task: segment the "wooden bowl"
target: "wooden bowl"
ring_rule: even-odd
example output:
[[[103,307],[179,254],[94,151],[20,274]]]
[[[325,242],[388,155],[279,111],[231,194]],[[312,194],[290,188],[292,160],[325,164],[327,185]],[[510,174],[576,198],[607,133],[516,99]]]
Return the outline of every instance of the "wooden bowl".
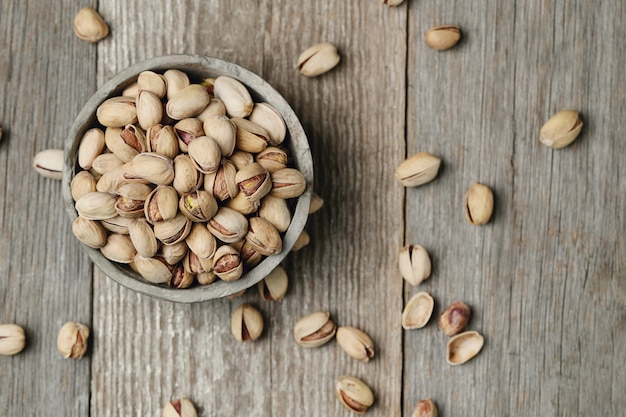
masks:
[[[219,298],[233,294],[253,286],[266,276],[286,257],[305,226],[308,216],[313,179],[313,165],[308,141],[302,126],[294,112],[284,98],[265,81],[255,74],[235,64],[211,57],[187,55],[173,55],[152,58],[134,65],[122,71],[102,86],[89,100],[77,116],[65,144],[63,180],[63,195],[67,212],[72,222],[76,219],[77,213],[75,209],[70,187],[71,180],[80,169],[77,162],[78,147],[83,134],[90,128],[98,125],[95,114],[98,106],[107,98],[120,95],[124,88],[136,81],[137,77],[142,71],[149,70],[161,73],[169,69],[178,69],[187,73],[191,79],[200,80],[204,78],[227,75],[241,81],[249,90],[255,102],[266,102],[273,106],[282,116],[287,126],[288,133],[284,143],[288,146],[294,166],[303,173],[307,182],[307,189],[297,200],[290,226],[283,236],[282,252],[265,258],[261,263],[234,282],[217,281],[208,285],[198,285],[185,289],[177,289],[154,284],[146,280],[126,266],[112,262],[103,256],[100,251],[81,244],[92,261],[109,277],[118,283],[135,291],[161,299],[184,303],[198,302]]]

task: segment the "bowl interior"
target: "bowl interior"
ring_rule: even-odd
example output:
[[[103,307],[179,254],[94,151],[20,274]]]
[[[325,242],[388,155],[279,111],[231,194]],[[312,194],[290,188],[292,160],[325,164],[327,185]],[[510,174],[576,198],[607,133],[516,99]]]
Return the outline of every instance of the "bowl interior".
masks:
[[[97,107],[107,98],[120,95],[124,88],[136,81],[138,75],[143,71],[149,70],[162,73],[168,69],[176,69],[186,72],[192,81],[199,81],[205,78],[227,75],[240,81],[248,88],[255,102],[266,102],[273,106],[282,116],[287,126],[288,133],[285,142],[290,152],[293,165],[305,176],[307,183],[307,189],[297,200],[290,226],[283,236],[282,252],[265,258],[261,263],[234,282],[225,282],[218,279],[212,284],[184,289],[178,289],[152,284],[126,266],[112,262],[103,256],[100,251],[80,243],[92,261],[109,277],[120,284],[133,290],[158,298],[178,302],[199,302],[231,295],[252,286],[261,280],[283,260],[304,228],[308,215],[313,179],[313,166],[308,140],[296,115],[284,98],[265,81],[255,74],[235,64],[211,57],[186,55],[172,55],[152,58],[136,64],[124,70],[103,85],[89,100],[77,116],[65,144],[63,183],[63,196],[67,212],[72,222],[76,219],[77,215],[71,193],[70,183],[75,174],[80,170],[77,163],[78,146],[84,133],[90,128],[98,125],[95,115]]]

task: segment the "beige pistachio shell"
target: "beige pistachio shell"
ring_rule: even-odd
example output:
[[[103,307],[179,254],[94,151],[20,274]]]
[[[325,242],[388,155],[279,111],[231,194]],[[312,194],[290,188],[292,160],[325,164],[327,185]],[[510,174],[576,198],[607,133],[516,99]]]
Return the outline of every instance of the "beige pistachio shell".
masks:
[[[138,76],[137,81],[138,87],[140,91],[145,91],[149,92],[154,95],[160,99],[166,96],[167,86],[166,80],[163,76],[152,71],[142,71]]]
[[[252,112],[254,104],[249,92],[243,84],[234,78],[226,76],[218,76],[214,83],[214,93],[215,97],[220,99],[224,103],[227,113],[232,117],[246,117]]]
[[[373,340],[364,332],[354,327],[348,326],[342,326],[337,329],[336,336],[337,342],[348,355],[362,362],[367,362],[375,356]]]
[[[96,116],[100,124],[106,127],[117,127],[119,128],[137,122],[137,118],[135,102],[135,98],[131,97],[119,96],[110,98],[104,101],[96,110]]]
[[[180,264],[175,266],[172,272],[172,277],[168,283],[170,287],[179,289],[184,288],[188,288],[193,284],[195,277]]]
[[[237,170],[241,170],[246,166],[254,162],[254,157],[251,153],[239,150],[235,150],[229,159],[235,166]]]
[[[97,181],[96,186],[96,191],[106,193],[116,194],[118,189],[123,185],[130,182],[125,178],[124,174],[125,170],[125,165],[123,165],[112,169],[103,174]]]
[[[257,212],[260,206],[260,201],[251,201],[242,193],[238,193],[234,198],[226,202],[226,207],[230,208],[242,214],[247,215]]]
[[[189,250],[187,244],[183,241],[170,245],[162,245],[159,254],[169,265],[174,265],[180,262],[184,259],[187,254]]]
[[[150,152],[154,152],[164,156],[170,159],[174,159],[179,153],[179,142],[172,126],[159,124],[154,124],[146,131],[146,140],[147,150]]]
[[[145,152],[136,156],[132,161],[132,168],[135,175],[157,185],[167,185],[171,184],[174,178],[175,174],[172,160],[156,153],[150,152]]]
[[[187,251],[186,255],[182,262],[185,269],[193,274],[198,274],[213,271],[213,258],[201,258],[192,251]]]
[[[236,181],[236,177],[237,171],[234,165],[227,159],[223,159],[218,169],[213,173],[206,174],[204,177],[204,189],[212,193],[215,198],[220,201],[231,199],[238,195],[239,191]]]
[[[226,115],[226,109],[221,99],[215,98],[211,98],[210,102],[204,110],[196,117],[203,122],[205,122],[207,118],[213,115]]]
[[[429,321],[434,309],[434,300],[432,296],[425,292],[419,292],[410,299],[406,305],[402,314],[402,327],[407,330],[423,328]]]
[[[319,311],[307,315],[301,318],[295,323],[294,330],[294,340],[300,345],[307,348],[313,348],[321,346],[327,343],[335,336],[336,330],[336,326],[330,318],[330,312]]]
[[[487,185],[479,183],[474,183],[468,190],[465,196],[465,206],[464,204],[466,219],[469,223],[475,225],[483,225],[489,221],[493,212],[494,200],[493,192]]]
[[[154,224],[154,232],[157,239],[166,245],[169,245],[184,241],[190,232],[192,222],[182,214],[178,213],[173,219],[160,221]]]
[[[208,93],[204,87],[198,84],[191,84],[173,96],[166,104],[166,114],[173,119],[178,120],[193,117],[201,113],[209,103],[210,97]]]
[[[186,118],[177,122],[174,126],[174,131],[178,139],[178,143],[180,151],[184,152],[188,152],[188,144],[197,138],[205,136],[203,125],[202,121],[196,118]]]
[[[150,258],[156,255],[159,247],[156,237],[152,229],[145,219],[138,219],[135,221],[131,222],[128,228],[129,230],[129,236],[133,245],[136,249],[137,253],[143,257]]]
[[[159,97],[151,91],[145,91],[143,90],[138,93],[136,101],[136,107],[138,122],[141,128],[145,130],[149,129],[150,127],[159,123],[163,116],[163,106]]]
[[[304,229],[298,237],[291,250],[295,252],[300,250],[310,244],[310,236],[308,232]]]
[[[116,196],[107,193],[99,192],[92,192],[84,195],[77,201],[75,207],[79,215],[89,220],[99,220],[108,219],[117,216],[118,214],[115,208],[115,204],[117,199]]]
[[[194,406],[192,402],[184,397],[180,399],[172,400],[165,404],[162,417],[198,417]]]
[[[269,195],[266,195],[261,201],[259,209],[259,216],[272,224],[280,234],[281,233],[285,232],[289,227],[291,220],[291,214],[286,200]]]
[[[221,160],[221,152],[219,146],[215,140],[209,137],[204,136],[194,139],[188,146],[188,155],[197,170],[205,174],[215,172],[219,167]]]
[[[118,214],[123,217],[135,218],[142,217],[144,213],[145,200],[152,191],[152,187],[145,184],[132,183],[128,184],[125,184],[119,187],[117,191],[118,195],[117,201],[115,207]]]
[[[213,235],[203,223],[194,223],[188,236],[185,241],[190,250],[195,253],[198,257],[207,259],[213,257],[217,248],[217,243],[215,238]]]
[[[159,186],[152,191],[146,198],[144,206],[144,215],[149,223],[154,224],[160,221],[173,219],[176,215],[178,210],[178,195],[175,189],[170,186]]]
[[[80,167],[87,170],[91,168],[93,162],[96,157],[101,154],[105,146],[105,139],[104,132],[98,128],[93,128],[86,131],[81,138],[78,150],[78,162]]]
[[[57,180],[62,180],[63,162],[63,150],[57,149],[49,149],[37,153],[33,159],[33,167],[37,173],[45,177]]]
[[[316,213],[318,211],[323,207],[324,203],[324,199],[314,192],[311,195],[311,200],[310,204],[309,213],[310,214]]]
[[[578,112],[574,110],[563,110],[551,117],[543,126],[540,131],[540,142],[546,146],[551,148],[558,149],[565,147],[572,143],[578,136],[582,129],[583,123]]]
[[[190,85],[189,79],[186,73],[182,71],[174,69],[170,69],[164,72],[163,76],[166,81],[167,93],[167,99],[170,100],[177,94],[184,89]]]
[[[262,151],[267,147],[269,140],[269,135],[266,130],[257,124],[242,118],[235,117],[230,120],[236,125],[236,142],[235,149],[252,153],[258,153]]]
[[[104,246],[100,248],[101,253],[108,259],[115,262],[126,264],[132,262],[136,254],[136,250],[128,236],[114,233],[108,236],[107,242]]]
[[[477,355],[481,350],[484,344],[484,337],[479,333],[475,331],[468,331],[455,335],[448,341],[446,349],[446,360],[451,365],[459,365],[468,361]]]
[[[72,232],[79,241],[92,248],[98,249],[105,245],[107,241],[107,232],[99,221],[89,220],[79,216],[75,220],[72,225]]]
[[[205,222],[212,218],[217,213],[218,207],[217,202],[210,192],[201,190],[183,194],[179,201],[179,211],[193,222]]]
[[[258,291],[263,300],[268,301],[278,301],[283,299],[288,289],[288,276],[285,270],[282,266],[278,265],[258,284]]]
[[[199,187],[205,176],[196,169],[191,159],[188,155],[181,154],[175,157],[174,162],[174,177],[172,185],[175,190],[181,195]]]
[[[245,236],[248,230],[248,220],[240,213],[227,207],[221,207],[212,219],[210,219],[207,226],[211,233],[223,242],[227,243],[231,243],[239,241]]]
[[[266,256],[277,254],[282,251],[282,239],[275,227],[271,223],[264,219],[259,217],[251,217],[249,221],[248,233],[246,235],[246,241],[258,252]]]
[[[156,284],[168,283],[172,277],[173,267],[159,257],[144,257],[138,254],[134,257],[134,263],[138,273],[145,279]]]
[[[279,148],[275,147],[268,147],[256,156],[256,161],[262,166],[271,174],[279,170],[287,167],[288,159],[287,153],[283,150]]]
[[[94,177],[87,171],[80,171],[73,177],[70,186],[73,199],[76,201],[86,194],[92,192],[96,192],[96,181]]]
[[[427,152],[420,152],[411,156],[401,163],[398,167],[395,174],[396,178],[400,181],[403,186],[408,187],[416,187],[427,183],[433,180],[437,175],[441,163],[441,159]]]
[[[443,25],[439,26],[433,27],[427,31],[424,37],[425,43],[431,48],[438,51],[442,51],[447,50],[455,46],[461,40],[461,32],[459,27],[455,25]]]
[[[248,241],[244,241],[244,242],[239,251],[243,262],[246,268],[251,269],[258,265],[263,259],[263,255],[255,249],[253,247]]]
[[[341,404],[349,410],[357,414],[364,414],[370,406],[374,404],[374,396],[370,388],[362,381],[354,377],[342,375],[338,379],[335,386],[335,395]]]
[[[213,258],[212,269],[214,273],[224,281],[232,282],[240,278],[243,273],[243,264],[239,252],[234,248],[228,245],[223,245],[217,249]]]
[[[116,154],[112,153],[105,153],[97,156],[92,162],[92,170],[98,174],[103,175],[117,168],[125,164]]]
[[[223,156],[226,157],[230,156],[234,152],[236,141],[236,134],[237,130],[235,124],[226,116],[217,114],[205,117],[203,125],[204,133],[205,135],[214,139],[217,143]]]
[[[136,97],[140,90],[137,82],[135,82],[129,85],[123,90],[121,95],[127,97],[136,98]]]
[[[421,399],[417,404],[413,411],[411,417],[438,417],[438,412],[437,408],[435,404],[432,400],[428,399]]]
[[[301,74],[308,77],[315,77],[327,72],[336,66],[340,60],[340,56],[335,46],[327,42],[323,42],[314,45],[308,48],[299,55],[297,62],[297,67]]]
[[[266,130],[269,135],[269,144],[273,146],[281,144],[284,140],[286,136],[287,130],[284,120],[278,111],[268,103],[263,102],[255,104],[252,112],[248,118],[251,121],[257,124]]]
[[[145,133],[133,125],[127,125],[123,128],[110,127],[105,130],[105,142],[108,149],[120,159],[124,163],[129,162],[136,156],[147,149],[145,141]]]
[[[301,172],[293,168],[286,168],[276,171],[271,175],[272,185],[271,195],[284,199],[295,198],[301,195],[306,189],[306,180]]]
[[[259,163],[253,163],[243,168],[236,173],[235,180],[240,191],[249,199],[253,201],[257,201],[260,200],[272,190],[272,183],[270,175]]]
[[[236,309],[233,313],[231,321],[231,330],[233,335],[238,342],[252,341],[256,340],[262,335],[264,326],[264,321],[260,311],[248,304],[244,303]]]
[[[97,42],[107,37],[109,33],[109,28],[107,24],[100,14],[94,9],[90,7],[83,7],[75,16],[73,22],[73,29],[76,36],[81,39],[88,42],[93,43]]]
[[[118,215],[112,218],[108,219],[101,220],[100,222],[105,229],[109,231],[114,233],[128,235],[129,233],[128,228],[130,224],[134,219],[122,217]]]
[[[25,348],[26,340],[24,330],[22,327],[16,324],[0,324],[0,355],[7,356],[15,355],[21,352]]]
[[[425,248],[420,245],[407,245],[400,251],[399,258],[399,267],[402,277],[409,283],[414,286],[418,285],[422,282],[430,277],[431,271],[431,262],[430,257]]]
[[[66,322],[61,328],[58,334],[57,341],[57,347],[59,351],[65,359],[71,358],[74,359],[78,359],[82,358],[86,351],[88,346],[88,341],[90,333],[89,327],[79,322]]]

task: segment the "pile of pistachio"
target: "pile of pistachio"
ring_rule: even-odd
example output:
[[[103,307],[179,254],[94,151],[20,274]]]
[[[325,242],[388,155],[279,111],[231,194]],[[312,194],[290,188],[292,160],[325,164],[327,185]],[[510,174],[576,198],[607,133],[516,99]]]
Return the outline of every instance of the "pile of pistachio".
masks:
[[[71,189],[78,215],[72,227],[74,235],[87,246],[99,249],[108,260],[128,265],[151,283],[186,289],[195,282],[204,285],[216,280],[235,281],[247,270],[257,265],[264,257],[282,252],[282,235],[290,225],[294,200],[305,191],[307,184],[302,173],[290,166],[288,151],[283,145],[287,132],[285,123],[278,111],[267,103],[255,103],[246,87],[234,78],[223,76],[193,84],[186,73],[171,68],[162,74],[148,71],[139,74],[137,81],[125,89],[120,96],[109,98],[98,107],[96,115],[99,126],[86,130],[79,145],[77,163],[81,170],[72,178]]]

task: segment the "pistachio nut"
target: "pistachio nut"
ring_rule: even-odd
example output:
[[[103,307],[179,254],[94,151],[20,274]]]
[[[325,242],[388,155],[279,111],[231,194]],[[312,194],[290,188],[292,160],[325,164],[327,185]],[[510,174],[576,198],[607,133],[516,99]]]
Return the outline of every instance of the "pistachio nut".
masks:
[[[76,202],[75,207],[79,215],[90,220],[101,220],[111,218],[118,215],[115,208],[115,204],[117,199],[115,195],[101,192],[91,192],[84,195],[78,200]]]
[[[2,324],[0,327],[0,355],[5,356],[15,355],[21,352],[24,348],[26,343],[24,330],[21,326],[14,324]]]
[[[330,312],[319,311],[307,315],[301,318],[295,323],[294,330],[294,340],[300,345],[306,348],[313,348],[321,346],[327,343],[335,336],[336,330],[336,326],[330,318]]]
[[[267,194],[261,201],[259,212],[259,216],[272,224],[280,234],[281,233],[285,232],[288,228],[291,222],[291,213],[286,200],[281,198],[275,197]]]
[[[88,340],[90,333],[89,327],[87,325],[77,322],[67,322],[60,329],[57,339],[57,347],[59,351],[65,359],[69,358],[76,359],[82,358],[86,351],[88,346]]]
[[[163,245],[160,250],[159,254],[169,265],[174,265],[180,262],[184,259],[188,252],[188,245],[183,241],[170,245]]]
[[[455,46],[461,40],[461,32],[459,27],[455,25],[443,25],[430,28],[425,34],[424,39],[426,44],[432,49],[439,51],[447,50]]]
[[[178,93],[183,90],[190,85],[189,79],[186,73],[182,71],[174,69],[170,69],[164,72],[163,76],[166,82],[167,94],[167,99],[169,100],[173,98]]]
[[[266,130],[257,124],[242,118],[235,117],[230,120],[236,125],[236,140],[235,149],[252,153],[258,153],[262,151],[267,147],[269,140],[269,136]]]
[[[216,239],[208,229],[205,224],[199,223],[193,223],[191,230],[185,241],[190,250],[195,253],[198,257],[207,259],[213,257],[217,248]]]
[[[173,96],[166,104],[166,112],[168,116],[175,120],[179,120],[196,116],[202,112],[209,103],[210,97],[204,87],[198,84],[191,84]]]
[[[370,337],[364,332],[354,327],[346,326],[342,326],[337,329],[336,336],[337,342],[348,355],[362,362],[367,362],[374,357],[374,346]]]
[[[249,219],[248,234],[247,232],[245,239],[257,252],[267,256],[277,254],[282,251],[282,239],[275,227],[271,223],[264,219],[259,217],[253,217]]]
[[[248,220],[240,213],[227,207],[221,207],[215,215],[208,222],[207,226],[211,233],[223,242],[228,243],[232,243],[241,240],[246,234],[248,230]]]
[[[214,95],[223,102],[227,112],[232,117],[246,117],[252,112],[254,104],[249,92],[243,84],[234,78],[226,76],[220,76],[216,78],[214,85]]]
[[[223,245],[217,249],[213,258],[212,271],[224,281],[232,282],[240,278],[243,273],[243,264],[239,252],[234,248],[228,245]]]
[[[195,118],[186,118],[177,122],[174,126],[174,130],[178,138],[178,143],[179,147],[182,152],[188,152],[188,144],[197,138],[205,136],[203,124],[199,119]]]
[[[194,222],[205,222],[212,218],[217,213],[218,207],[216,200],[210,192],[201,190],[183,194],[179,201],[179,209],[182,214]]]
[[[188,155],[181,154],[174,158],[174,179],[172,185],[177,192],[182,195],[198,188],[204,180],[204,175],[196,169],[191,159]]]
[[[93,162],[96,157],[101,154],[105,146],[105,139],[104,132],[98,128],[91,128],[84,133],[80,141],[78,152],[78,162],[80,167],[87,170],[91,168]]]
[[[94,177],[87,171],[80,171],[73,177],[70,186],[73,199],[76,201],[81,197],[87,193],[96,191],[96,181]]]
[[[351,411],[357,414],[364,414],[370,406],[374,403],[374,396],[370,388],[362,381],[354,377],[342,375],[338,377],[335,387],[335,395],[342,405]]]
[[[154,224],[154,231],[156,238],[166,245],[169,245],[184,241],[190,232],[192,222],[182,214],[178,213],[173,219],[160,221]]]
[[[271,195],[285,199],[295,198],[300,196],[306,189],[306,180],[303,174],[295,168],[284,168],[271,174],[272,186]]]
[[[285,270],[282,266],[278,265],[262,280],[258,284],[258,291],[263,300],[268,301],[278,301],[283,299],[288,289],[288,276]]]
[[[451,365],[459,365],[468,361],[477,355],[481,350],[484,344],[484,337],[479,333],[475,331],[467,331],[454,336],[448,341],[446,349],[446,360]]]
[[[104,153],[99,155],[93,160],[91,169],[96,173],[101,176],[125,164],[116,154],[110,152],[108,153]]]
[[[565,147],[572,143],[578,136],[582,129],[583,123],[578,112],[574,110],[564,110],[557,113],[553,116],[541,127],[539,140],[543,144],[551,148],[558,149]]]
[[[248,119],[265,129],[269,135],[269,144],[273,146],[281,144],[285,140],[287,129],[284,120],[278,111],[268,103],[263,102],[261,103],[256,103]]]
[[[99,221],[105,229],[111,232],[115,233],[128,235],[129,233],[128,227],[135,219],[126,218],[118,215],[112,218]]]
[[[132,169],[135,175],[157,185],[167,185],[171,184],[174,178],[175,174],[172,160],[156,153],[150,152],[143,152],[132,159]]]
[[[264,323],[263,317],[259,311],[247,303],[244,303],[236,309],[233,313],[231,321],[231,330],[233,335],[238,342],[252,341],[256,340],[262,335]]]
[[[119,188],[123,185],[132,182],[125,178],[124,174],[126,169],[126,163],[124,165],[114,168],[106,172],[97,180],[96,185],[96,191],[104,193],[108,193],[115,194]]]
[[[144,215],[148,222],[152,224],[165,220],[171,220],[176,216],[178,209],[178,195],[175,189],[170,186],[158,186],[147,196],[144,205]]]
[[[129,237],[139,255],[146,258],[150,258],[156,255],[159,247],[156,237],[152,229],[145,219],[137,219],[129,224]]]
[[[210,95],[214,95],[214,86],[216,79],[214,78],[204,78],[200,84],[205,88]]]
[[[231,155],[235,149],[236,139],[236,134],[237,130],[235,124],[227,116],[218,114],[207,116],[204,121],[203,126],[204,133],[216,141],[220,149],[222,156],[227,157]]]
[[[138,87],[140,91],[146,91],[156,96],[159,100],[165,97],[167,90],[167,86],[165,77],[152,71],[142,71],[138,76],[137,81]]]
[[[271,174],[279,170],[287,167],[288,158],[287,153],[283,150],[279,148],[275,147],[268,147],[256,156],[256,161],[262,166]]]
[[[238,171],[236,174],[235,180],[241,192],[249,199],[253,201],[258,201],[270,192],[272,188],[272,182],[269,174],[259,163],[253,163]]]
[[[105,132],[105,141],[107,148],[123,162],[129,162],[137,155],[147,149],[146,145],[145,136],[142,130],[131,124],[132,125],[126,125],[123,129],[119,128],[107,128]]]
[[[199,119],[204,123],[209,116],[216,115],[226,115],[226,109],[221,99],[215,98],[211,98],[210,102],[204,110],[200,114],[196,116]]]
[[[148,151],[157,153],[173,160],[179,153],[179,141],[172,126],[159,124],[154,124],[146,131],[146,143]]]
[[[467,221],[471,224],[476,225],[481,225],[489,222],[493,211],[494,199],[492,190],[486,185],[479,183],[474,183],[468,190],[465,197],[465,213]]]
[[[402,327],[407,330],[423,328],[429,321],[434,308],[434,300],[432,296],[425,292],[419,292],[410,299],[406,305],[402,314]]]
[[[112,261],[124,264],[131,263],[136,254],[136,250],[129,237],[130,236],[114,233],[108,236],[106,244],[100,248],[101,253],[108,259]]]
[[[172,279],[174,267],[166,262],[164,259],[158,256],[152,257],[144,257],[138,254],[134,258],[134,263],[138,273],[145,279],[154,284],[160,284],[167,283]]]
[[[309,214],[312,214],[320,210],[323,206],[324,202],[323,198],[314,192],[311,195],[311,199],[309,211]]]
[[[172,272],[172,276],[168,284],[170,287],[179,289],[184,288],[190,287],[193,283],[195,278],[193,274],[186,270],[182,265],[178,264],[174,268]]]
[[[141,128],[145,130],[149,129],[150,127],[159,123],[163,116],[163,106],[159,97],[151,91],[141,90],[138,94],[136,100],[136,109],[138,122]]]
[[[99,221],[89,220],[82,217],[78,216],[72,224],[72,232],[79,241],[92,248],[98,249],[105,245],[107,241],[107,232]]]
[[[219,168],[213,173],[206,174],[204,177],[204,189],[212,193],[215,198],[221,201],[231,199],[238,195],[239,191],[236,181],[236,177],[237,171],[234,165],[227,159],[223,159],[220,164]]]
[[[118,196],[116,201],[115,208],[118,214],[123,217],[134,218],[138,218],[144,216],[144,207],[146,198],[152,191],[152,187],[145,184],[131,183],[120,186],[117,192]]]
[[[213,271],[213,258],[201,258],[196,254],[192,251],[188,251],[183,261],[183,265],[186,270],[192,274],[199,274]]]
[[[226,207],[233,209],[242,214],[247,215],[254,213],[259,209],[260,205],[260,201],[251,201],[242,193],[238,193],[234,198],[230,200],[226,203]]]
[[[63,162],[63,150],[57,149],[49,149],[47,150],[41,151],[34,156],[33,162],[33,166],[36,172],[45,177],[57,180],[62,180]]]
[[[420,152],[408,158],[399,165],[396,171],[395,175],[404,187],[416,187],[427,183],[433,180],[437,175],[441,163],[441,159],[427,152]]]
[[[135,82],[129,85],[123,90],[121,95],[127,97],[136,98],[136,97],[140,90],[137,82]]]
[[[456,301],[445,309],[440,315],[438,323],[444,334],[451,336],[458,334],[466,327],[471,315],[471,310],[468,305],[460,301]]]
[[[188,155],[197,170],[205,174],[215,172],[219,167],[221,160],[221,152],[219,146],[215,140],[209,137],[203,136],[196,139],[189,143],[188,148]]]
[[[109,28],[107,24],[100,14],[97,11],[90,7],[84,7],[75,15],[73,23],[73,30],[77,37],[88,42],[93,43],[97,42],[107,37],[109,33]]]
[[[335,46],[327,42],[321,42],[310,47],[301,53],[297,61],[297,67],[301,74],[308,77],[315,77],[327,72],[336,66],[340,60],[340,56]]]
[[[162,415],[164,417],[198,417],[194,406],[192,402],[184,397],[180,399],[172,400],[165,404]]]
[[[390,7],[394,7],[398,6],[404,2],[404,0],[382,0],[382,3]]]
[[[421,399],[417,404],[413,411],[411,417],[438,417],[438,412],[437,408],[435,404],[432,400],[428,399]]]
[[[263,255],[259,252],[247,241],[243,241],[243,243],[239,251],[241,256],[242,261],[244,265],[247,269],[251,269],[258,265],[263,259]]]
[[[229,159],[235,166],[237,170],[241,170],[244,167],[254,162],[254,157],[251,153],[243,151],[237,150],[232,153]]]
[[[294,243],[294,244],[291,250],[295,252],[300,250],[310,244],[310,236],[304,228],[301,233]]]
[[[137,118],[135,102],[135,98],[131,97],[120,96],[107,99],[96,109],[96,116],[100,124],[106,127],[115,127],[119,128],[137,122]]]
[[[418,285],[422,282],[430,277],[431,271],[431,262],[430,257],[425,248],[419,245],[407,245],[400,251],[399,258],[399,267],[402,277],[409,283],[414,286]]]

